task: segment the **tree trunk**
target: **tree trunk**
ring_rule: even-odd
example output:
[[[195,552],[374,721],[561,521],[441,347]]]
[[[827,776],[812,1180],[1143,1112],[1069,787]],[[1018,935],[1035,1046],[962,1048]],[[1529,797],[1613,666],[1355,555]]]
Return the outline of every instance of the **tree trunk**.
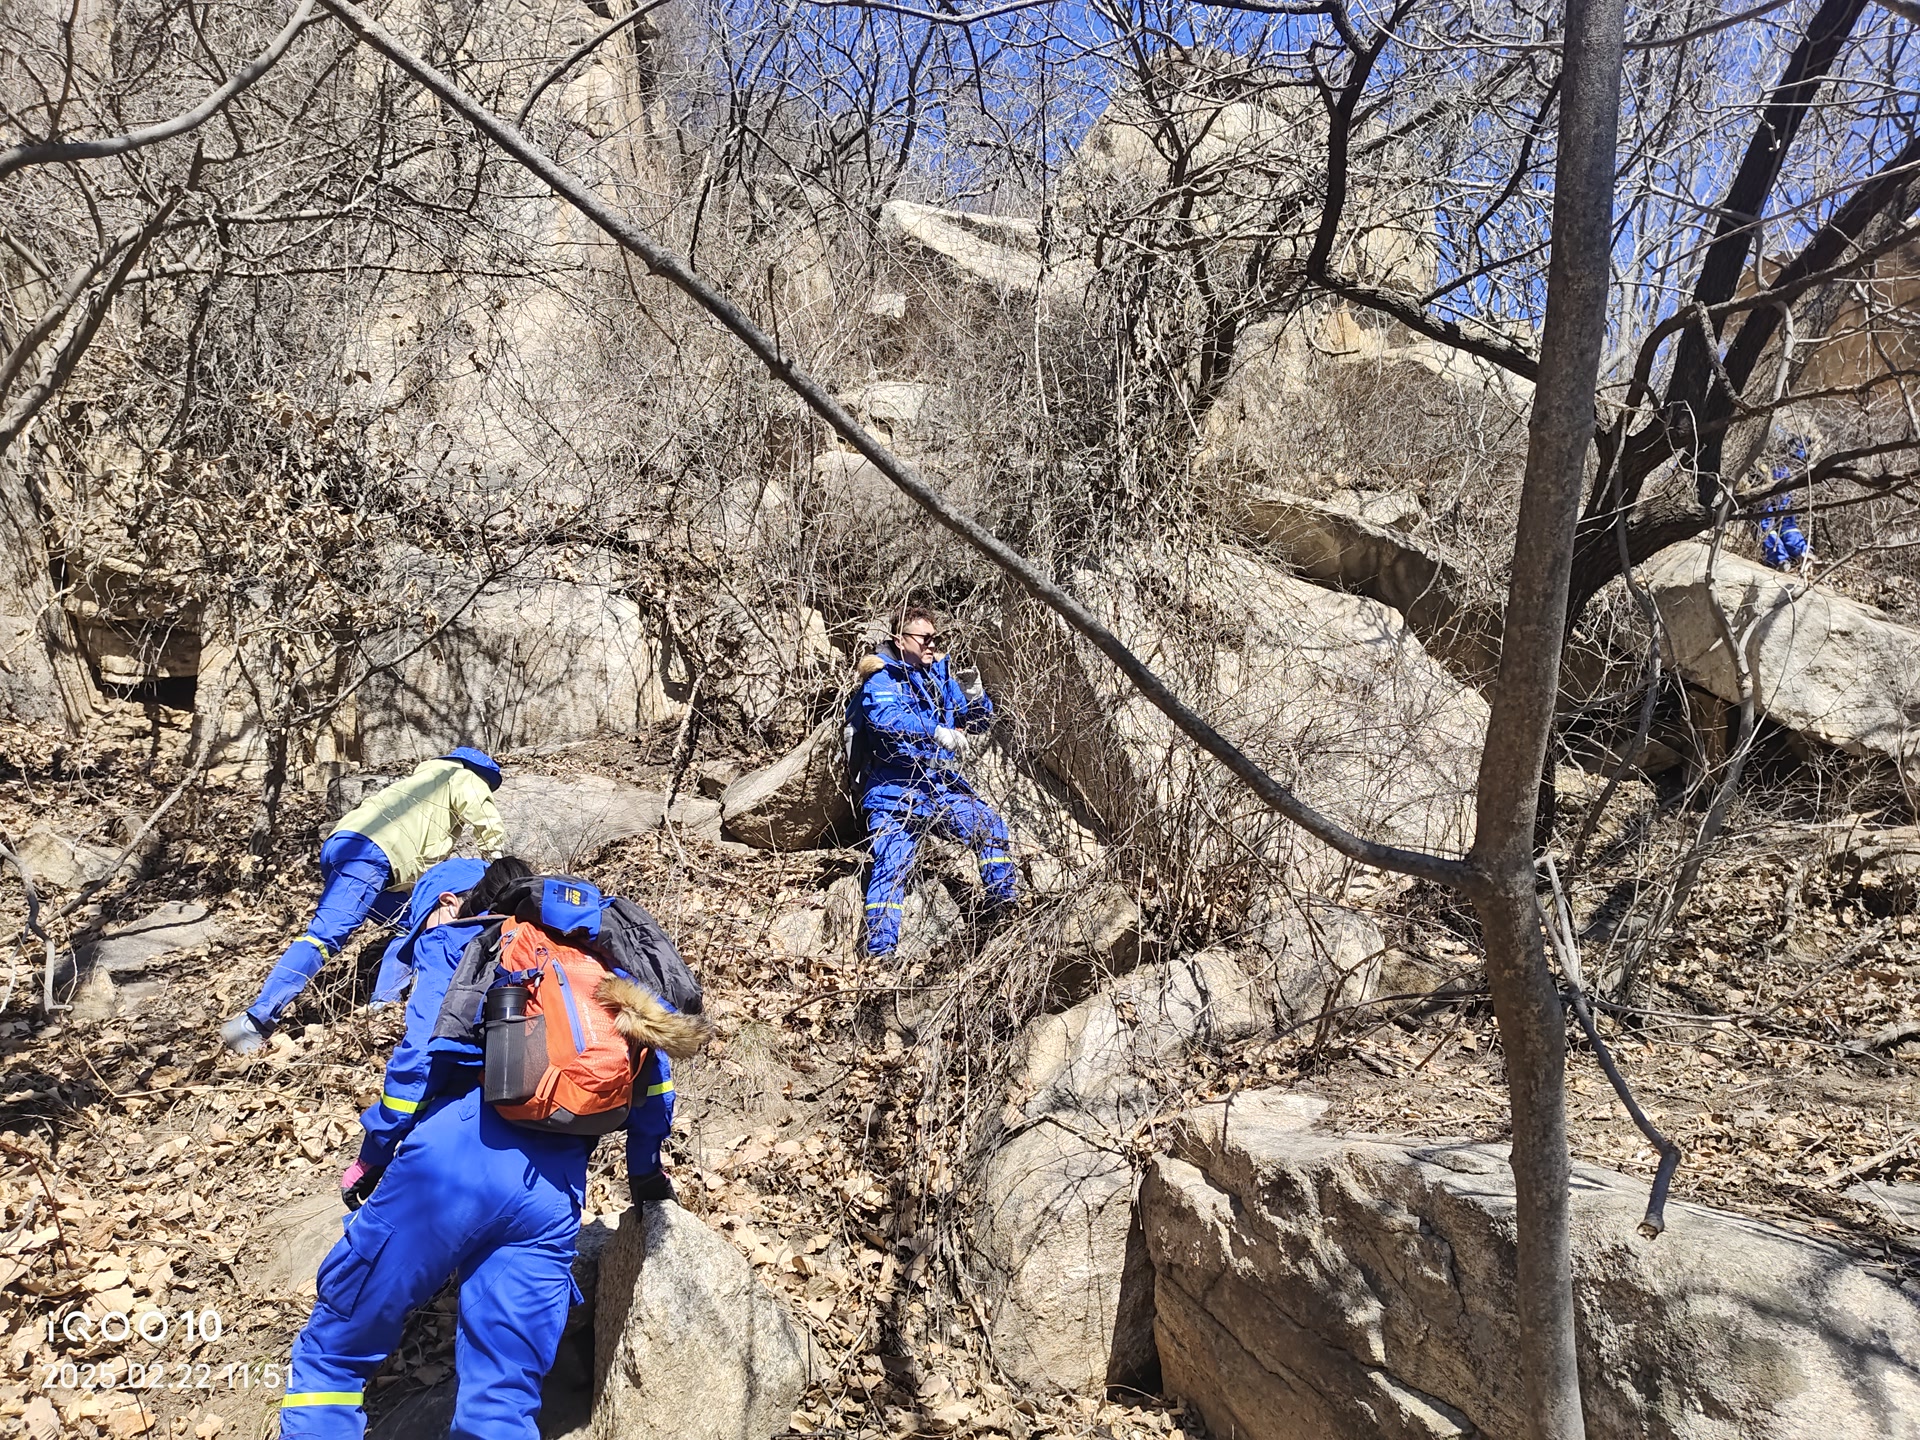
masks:
[[[56,600],[38,504],[11,457],[0,457],[0,721],[40,725],[73,734],[90,715],[95,697],[91,677],[75,643],[67,618]]]
[[[1501,1036],[1513,1117],[1512,1163],[1517,1193],[1519,1354],[1536,1440],[1584,1440],[1571,1276],[1568,1152],[1564,1102],[1565,1018],[1547,959],[1536,906],[1534,831],[1541,776],[1553,722],[1576,531],[1595,417],[1594,396],[1605,325],[1623,30],[1623,0],[1574,0],[1568,5],[1546,314],[1502,650],[1478,784],[1478,827],[1470,861],[1476,876],[1469,889],[1483,928],[1489,979]]]

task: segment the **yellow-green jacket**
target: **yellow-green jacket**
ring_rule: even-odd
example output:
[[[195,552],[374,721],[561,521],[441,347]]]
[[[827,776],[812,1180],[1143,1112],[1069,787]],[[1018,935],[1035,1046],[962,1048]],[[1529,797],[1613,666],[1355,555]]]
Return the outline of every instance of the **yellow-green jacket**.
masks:
[[[483,856],[491,860],[504,852],[504,827],[486,781],[458,761],[440,758],[422,762],[410,775],[370,797],[342,818],[333,833],[352,832],[375,842],[386,856],[391,868],[389,888],[410,886],[431,866],[451,856],[462,824],[471,827]]]

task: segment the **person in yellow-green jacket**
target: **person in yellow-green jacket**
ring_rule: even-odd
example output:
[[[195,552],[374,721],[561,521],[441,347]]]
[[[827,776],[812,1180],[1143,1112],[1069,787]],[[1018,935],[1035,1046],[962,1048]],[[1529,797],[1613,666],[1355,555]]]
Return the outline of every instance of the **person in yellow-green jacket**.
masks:
[[[504,828],[491,794],[502,783],[499,765],[480,749],[460,747],[439,758],[423,762],[409,776],[376,793],[342,818],[320,850],[323,892],[313,920],[276,963],[252,1005],[223,1024],[221,1038],[228,1050],[245,1055],[261,1048],[286,1010],[327,961],[366,919],[389,920],[406,904],[411,887],[429,868],[451,856],[463,825],[471,830],[483,857],[493,859],[504,851]]]

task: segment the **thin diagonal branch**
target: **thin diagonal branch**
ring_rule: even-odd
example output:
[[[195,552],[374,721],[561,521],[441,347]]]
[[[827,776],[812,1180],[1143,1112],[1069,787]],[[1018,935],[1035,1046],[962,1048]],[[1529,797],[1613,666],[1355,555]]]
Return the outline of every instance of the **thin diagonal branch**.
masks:
[[[648,0],[604,27],[570,54],[535,86],[518,112],[513,123],[516,128],[523,127],[529,114],[544,92],[559,80],[584,58],[606,41],[634,22],[666,4],[668,0]]]
[[[1470,876],[1463,861],[1364,839],[1302,800],[1176,696],[1163,680],[1077,600],[992,533],[948,504],[917,471],[875,440],[816,379],[802,369],[731,300],[692,272],[683,260],[605,204],[592,188],[531,145],[526,138],[405,46],[350,0],[319,0],[358,38],[386,57],[646,265],[650,272],[674,285],[717,320],[842,438],[920,507],[1059,615],[1068,625],[1099,649],[1175,726],[1250,787],[1264,803],[1340,853],[1359,862],[1462,889]]]

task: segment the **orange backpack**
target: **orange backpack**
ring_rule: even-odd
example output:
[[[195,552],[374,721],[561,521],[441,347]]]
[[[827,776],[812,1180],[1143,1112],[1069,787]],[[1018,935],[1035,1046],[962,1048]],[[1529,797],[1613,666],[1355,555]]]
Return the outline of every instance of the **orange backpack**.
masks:
[[[503,1118],[528,1128],[580,1135],[603,1135],[627,1124],[635,1080],[645,1052],[632,1046],[599,993],[612,974],[599,960],[534,922],[509,918],[498,935],[498,982],[486,993],[483,1096]]]

